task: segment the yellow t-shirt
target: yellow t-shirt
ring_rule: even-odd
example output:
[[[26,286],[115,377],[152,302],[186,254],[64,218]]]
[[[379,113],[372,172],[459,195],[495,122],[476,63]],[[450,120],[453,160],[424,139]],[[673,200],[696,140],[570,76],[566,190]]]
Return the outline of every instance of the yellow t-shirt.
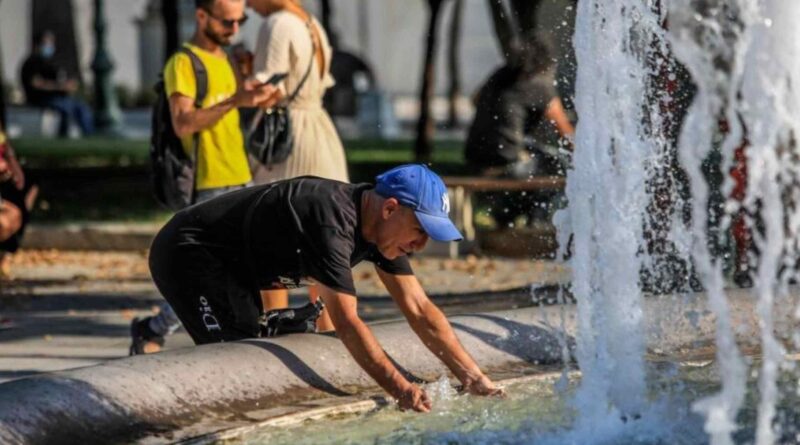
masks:
[[[199,133],[199,162],[197,162],[197,190],[240,185],[251,181],[251,175],[244,147],[238,110],[233,108],[215,124]],[[193,45],[187,43],[183,44],[196,54],[203,63],[207,72],[208,83],[206,95],[202,103],[202,108],[208,108],[227,99],[236,93],[237,83],[233,70],[227,58],[215,55]],[[168,98],[177,93],[193,99],[196,97],[196,82],[190,56],[179,52],[170,58],[164,69],[165,90]],[[189,156],[193,157],[193,135],[181,139],[183,146]]]

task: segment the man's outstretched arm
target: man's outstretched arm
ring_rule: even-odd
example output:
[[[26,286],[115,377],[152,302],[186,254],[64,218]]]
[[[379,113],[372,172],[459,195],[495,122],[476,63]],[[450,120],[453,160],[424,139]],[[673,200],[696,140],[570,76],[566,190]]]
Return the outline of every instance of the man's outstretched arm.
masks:
[[[336,333],[356,361],[384,390],[397,399],[402,409],[413,409],[420,412],[430,412],[431,404],[425,392],[420,388],[407,380],[392,363],[375,338],[371,331],[357,314],[357,300],[354,296],[338,292],[320,284],[320,295],[336,329]]]
[[[179,93],[173,93],[169,98],[170,109],[173,127],[176,135],[181,138],[188,136],[213,126],[229,112],[238,107],[272,106],[277,102],[279,90],[272,85],[266,84],[251,90],[239,90],[231,97],[207,108],[195,108],[195,99]]]
[[[390,294],[405,316],[414,331],[431,351],[443,361],[464,386],[465,390],[478,395],[502,395],[502,390],[495,387],[489,378],[485,376],[469,353],[465,350],[456,336],[449,322],[439,308],[431,302],[414,275],[395,275],[387,273],[376,267],[377,272]]]

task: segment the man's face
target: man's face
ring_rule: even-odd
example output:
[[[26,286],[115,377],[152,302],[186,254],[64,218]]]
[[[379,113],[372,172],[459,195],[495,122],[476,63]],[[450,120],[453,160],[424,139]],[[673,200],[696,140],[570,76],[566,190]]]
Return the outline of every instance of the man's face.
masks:
[[[241,21],[245,18],[244,9],[245,5],[244,0],[216,0],[210,10],[198,9],[197,12],[198,25],[203,32],[207,37],[218,45],[223,46],[230,45],[232,40],[238,33]]]
[[[389,198],[384,201],[381,211],[381,218],[378,225],[375,243],[378,249],[383,256],[391,260],[401,256],[419,251],[424,248],[428,240],[428,236],[419,223],[412,209],[400,205],[396,199]]]
[[[55,42],[55,37],[52,32],[46,31],[42,36],[42,38],[39,44],[39,50],[40,54],[47,58],[52,57],[55,53],[56,49]]]

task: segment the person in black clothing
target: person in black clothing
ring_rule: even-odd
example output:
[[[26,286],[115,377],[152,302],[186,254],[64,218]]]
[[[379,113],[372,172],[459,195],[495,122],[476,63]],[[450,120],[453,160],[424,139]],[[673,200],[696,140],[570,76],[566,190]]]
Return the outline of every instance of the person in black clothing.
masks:
[[[478,93],[476,100],[476,113],[468,133],[465,150],[465,159],[473,171],[482,175],[524,179],[538,175],[563,174],[565,160],[558,150],[532,142],[531,133],[544,120],[551,122],[562,137],[571,140],[574,129],[565,112],[559,96],[554,86],[554,79],[551,70],[553,63],[551,47],[544,38],[530,39],[527,46],[518,48],[509,57],[509,62],[498,69],[490,76]],[[518,212],[499,210],[493,214],[501,228],[511,221]],[[528,204],[513,196],[516,201],[497,206],[501,208],[518,207]]]
[[[151,247],[149,260],[152,277],[157,287],[173,308],[196,344],[203,344],[266,336],[259,320],[262,310],[259,290],[291,288],[317,283],[325,306],[340,337],[359,365],[405,408],[426,412],[430,410],[430,401],[422,389],[406,380],[388,358],[356,311],[357,299],[351,268],[363,260],[372,261],[381,279],[415,331],[436,356],[440,357],[471,393],[486,395],[502,393],[483,373],[461,345],[443,314],[430,300],[413,274],[407,255],[423,248],[429,237],[442,241],[461,240],[460,234],[448,217],[449,205],[446,188],[439,177],[423,165],[405,165],[376,177],[376,184],[350,184],[314,177],[301,177],[236,191],[188,208],[176,214],[156,236]]]
[[[60,114],[59,136],[64,137],[68,136],[70,119],[74,120],[80,128],[84,136],[92,134],[94,130],[92,113],[88,105],[81,100],[73,96],[79,87],[79,83],[76,79],[68,77],[67,73],[53,62],[52,57],[55,52],[55,35],[49,31],[45,31],[34,36],[34,48],[31,54],[24,62],[21,69],[21,79],[26,98],[26,102],[31,105],[55,110]]]

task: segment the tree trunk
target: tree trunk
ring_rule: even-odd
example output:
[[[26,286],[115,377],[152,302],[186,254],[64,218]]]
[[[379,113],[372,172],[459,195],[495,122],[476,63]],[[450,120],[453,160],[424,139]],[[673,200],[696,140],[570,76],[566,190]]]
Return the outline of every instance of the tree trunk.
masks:
[[[330,0],[320,0],[321,6],[321,23],[327,34],[331,46],[334,50],[338,49],[338,33],[334,30],[332,21],[333,11]]]
[[[161,5],[161,13],[164,26],[165,48],[164,58],[166,62],[179,48],[180,44],[179,27],[179,19],[178,0],[162,0]]]
[[[448,91],[449,113],[447,127],[451,129],[456,128],[458,124],[457,100],[461,92],[459,57],[460,43],[461,25],[463,13],[463,0],[455,0],[453,8],[449,38],[448,69],[450,78],[449,93]]]
[[[513,41],[515,37],[515,28],[509,14],[504,7],[502,0],[488,0],[493,25],[495,32],[503,56],[506,60],[511,56]]]
[[[420,92],[420,108],[419,119],[416,127],[415,158],[417,162],[429,162],[431,158],[434,127],[430,111],[430,105],[435,83],[435,60],[438,24],[442,5],[445,0],[427,0],[430,11],[429,23],[426,40],[426,49],[422,75],[422,84]]]
[[[361,58],[369,60],[371,52],[369,33],[369,6],[370,2],[366,0],[359,0],[357,13],[358,33],[359,45],[360,43]]]
[[[525,44],[527,39],[532,39],[537,26],[536,15],[541,5],[541,0],[510,0],[510,12],[506,10],[502,0],[488,0],[495,32],[503,55],[508,63],[510,57],[514,57],[514,50]]]
[[[516,22],[516,24],[522,35],[524,35],[536,29],[537,25],[536,14],[541,4],[541,0],[510,0],[512,15]]]

